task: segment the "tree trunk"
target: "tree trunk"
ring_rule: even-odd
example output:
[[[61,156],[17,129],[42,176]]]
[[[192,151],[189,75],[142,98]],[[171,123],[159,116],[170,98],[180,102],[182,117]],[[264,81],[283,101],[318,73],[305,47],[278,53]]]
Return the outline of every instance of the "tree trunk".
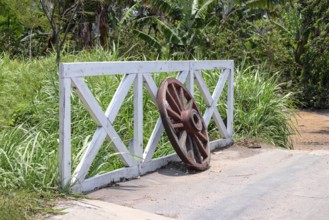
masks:
[[[79,31],[78,36],[79,34],[79,41],[80,47],[81,49],[88,48],[86,49],[91,49],[93,45],[92,36],[92,24],[89,22],[84,22],[80,24],[79,25]]]
[[[103,48],[104,49],[108,49],[109,43],[109,33],[108,14],[108,4],[107,4],[99,2],[97,4],[96,10],[97,14],[96,19],[96,27],[100,28],[99,29],[99,36],[100,44]]]

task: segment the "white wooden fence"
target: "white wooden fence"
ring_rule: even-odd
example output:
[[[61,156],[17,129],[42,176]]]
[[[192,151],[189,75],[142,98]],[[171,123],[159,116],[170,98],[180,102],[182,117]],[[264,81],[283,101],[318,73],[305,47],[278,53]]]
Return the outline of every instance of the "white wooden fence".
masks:
[[[73,191],[86,192],[118,181],[122,178],[132,178],[155,170],[165,165],[170,161],[180,160],[175,153],[161,158],[153,159],[153,155],[164,129],[160,117],[157,122],[145,148],[143,146],[143,84],[155,101],[158,88],[152,77],[152,73],[171,72],[179,72],[177,79],[186,84],[187,88],[193,95],[195,82],[207,105],[203,116],[207,127],[212,117],[223,138],[210,142],[211,149],[226,146],[232,143],[233,125],[233,95],[234,65],[232,60],[226,61],[159,61],[137,62],[108,62],[60,63],[60,125],[59,172],[62,187],[70,187]],[[72,174],[71,159],[71,88],[73,88],[98,126],[78,166]],[[87,76],[113,75],[122,73],[124,76],[105,113],[101,108],[85,82],[83,78]],[[112,124],[132,84],[134,87],[134,130],[133,145],[129,150],[118,135]],[[120,158],[126,167],[86,179],[89,168],[105,139],[111,141],[116,151],[120,153]],[[215,69],[223,69],[212,95],[209,91],[202,77],[202,70],[212,70]],[[227,126],[225,126],[216,106],[220,97],[226,82],[228,83],[227,104]]]

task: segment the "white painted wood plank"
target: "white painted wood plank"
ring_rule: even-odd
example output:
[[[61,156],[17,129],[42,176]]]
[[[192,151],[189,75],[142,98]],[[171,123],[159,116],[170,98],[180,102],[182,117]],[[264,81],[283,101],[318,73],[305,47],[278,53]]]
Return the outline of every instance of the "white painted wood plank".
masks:
[[[195,81],[198,87],[200,92],[204,99],[206,104],[208,107],[212,105],[213,100],[211,95],[203,78],[201,75],[200,71],[195,71]]]
[[[148,174],[146,173],[152,172],[162,167],[166,166],[169,162],[176,161],[181,161],[177,154],[175,153],[168,155],[163,157],[154,159],[146,162],[141,165],[141,172],[140,170],[141,175]]]
[[[155,104],[156,104],[156,99],[158,90],[158,86],[157,88],[156,84],[150,74],[146,73],[147,74],[143,74],[143,75],[145,82],[145,86],[147,89]]]
[[[212,96],[214,103],[218,104],[219,97],[220,97],[224,87],[227,79],[229,75],[229,70],[225,69],[221,75],[218,81]]]
[[[150,161],[152,158],[154,154],[156,147],[158,144],[161,138],[164,128],[160,117],[159,117],[154,128],[149,140],[146,147],[145,148],[143,156],[143,161]]]
[[[139,170],[139,166],[133,166],[131,167],[123,168],[119,169],[103,174],[92,177],[85,180],[84,182],[80,183],[75,183],[77,184],[73,186],[74,191],[77,192],[87,192],[100,188],[107,186],[111,183],[118,182],[119,182],[123,179],[130,179],[134,177],[136,177],[140,175]]]
[[[97,126],[102,127],[102,123],[100,118],[102,118],[103,117],[99,115],[105,114],[101,108],[89,89],[83,80],[84,79],[76,78],[72,78],[72,87],[77,94],[80,99],[83,103],[85,107],[90,114],[93,120],[97,125]]]
[[[227,128],[229,136],[232,137],[233,135],[233,120],[234,102],[234,68],[233,63],[230,70],[230,74],[228,78],[228,90],[227,109]]]
[[[111,101],[105,113],[105,114],[109,119],[111,123],[113,123],[118,113],[118,112],[122,105],[129,91],[131,86],[135,79],[136,75],[137,74],[126,74],[120,83],[114,95],[113,96]]]
[[[107,135],[112,142],[117,152],[120,152],[119,157],[121,158],[125,165],[130,166],[134,165],[135,164],[131,157],[129,152],[119,136],[113,127],[112,124],[105,115],[101,108],[98,104],[96,100],[87,86],[83,80],[79,78],[72,78],[73,84],[75,85],[77,93],[83,103],[88,111],[94,119],[96,123],[100,126],[106,131]]]
[[[142,159],[143,149],[143,76],[139,73],[136,77],[134,85],[134,133],[133,146],[130,152],[138,157],[134,158],[138,161]]]
[[[230,68],[233,62],[232,60],[205,60],[203,61],[194,61],[192,62],[194,70],[206,70],[223,69]]]
[[[203,116],[206,126],[208,126],[211,119],[212,116],[220,132],[226,137],[228,137],[227,129],[225,127],[222,120],[217,108],[217,104],[221,94],[225,85],[225,83],[229,75],[229,72],[226,70],[224,70],[218,81],[215,89],[212,96],[213,101],[211,107],[208,107],[205,112]]]
[[[67,63],[63,63],[64,71],[64,77],[82,77],[87,76],[106,75],[121,74],[132,73],[136,74],[158,72],[172,72],[188,70],[189,68],[189,61],[125,61],[121,62],[87,62]]]
[[[225,138],[229,138],[230,136],[227,131],[227,129],[224,124],[222,119],[218,111],[218,109],[217,109],[215,110],[214,110],[213,114],[213,118],[216,124],[219,131]]]
[[[209,107],[207,107],[204,114],[203,113],[203,118],[206,126],[207,128],[209,124],[213,114],[214,110],[215,107],[213,106]]]
[[[87,174],[90,167],[92,163],[103,143],[107,135],[105,131],[102,127],[98,127],[95,132],[92,139],[87,148],[81,160],[75,170],[72,177],[72,183],[77,181],[82,182]],[[136,74],[126,74],[123,78],[110,103],[105,113],[106,117],[108,118],[111,123],[113,123],[122,104],[131,86],[135,79]]]
[[[233,140],[230,138],[226,138],[228,139],[220,139],[212,141],[209,144],[211,152],[212,151],[216,149],[224,148],[230,146],[232,143],[233,145]]]
[[[71,178],[71,102],[70,98],[71,94],[71,79],[66,79],[62,77],[63,73],[63,65],[60,65],[60,76],[59,83],[60,89],[59,94],[60,92],[59,110],[60,108],[59,117],[60,126],[59,131],[59,138],[60,142],[59,149],[59,174],[62,188],[65,188],[69,182]]]
[[[92,139],[87,148],[81,160],[73,173],[71,183],[79,182],[79,183],[83,182],[85,178],[88,173],[90,167],[99,150],[104,142],[105,139],[107,135],[105,131],[102,127],[99,127],[94,134]]]
[[[125,168],[118,169],[110,172],[87,179],[82,183],[77,183],[74,187],[75,191],[82,192],[86,192],[91,191],[95,189],[107,186],[110,183],[117,182],[121,182],[122,178],[126,179],[130,179],[156,170],[166,165],[171,161],[180,161],[179,157],[175,153],[170,155],[150,161],[141,165],[142,166],[136,166]]]
[[[188,91],[189,91],[193,98],[194,96],[194,70],[191,66],[189,73],[189,74],[186,80],[186,87]]]
[[[181,71],[176,78],[177,80],[184,84],[189,74],[189,71],[187,70],[185,71]]]

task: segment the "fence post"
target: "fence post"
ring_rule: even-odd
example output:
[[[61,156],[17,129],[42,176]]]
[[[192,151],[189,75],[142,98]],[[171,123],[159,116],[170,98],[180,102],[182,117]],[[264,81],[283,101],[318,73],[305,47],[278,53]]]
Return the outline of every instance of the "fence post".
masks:
[[[60,95],[59,118],[59,138],[60,142],[59,155],[59,173],[61,184],[62,189],[67,186],[71,178],[71,102],[70,98],[71,90],[71,82],[70,78],[64,78],[64,65],[60,64],[59,69]]]
[[[227,130],[230,137],[234,136],[233,135],[233,118],[234,100],[234,63],[233,60],[230,66],[230,73],[228,77],[228,88],[227,107]]]
[[[143,148],[143,75],[141,74],[137,74],[135,79],[134,88],[134,131],[133,146],[131,146],[131,153],[136,156],[138,156],[134,158],[138,161],[142,160]]]
[[[194,65],[193,61],[190,61],[189,64],[189,72],[186,82],[186,87],[191,94],[193,98],[194,96]]]

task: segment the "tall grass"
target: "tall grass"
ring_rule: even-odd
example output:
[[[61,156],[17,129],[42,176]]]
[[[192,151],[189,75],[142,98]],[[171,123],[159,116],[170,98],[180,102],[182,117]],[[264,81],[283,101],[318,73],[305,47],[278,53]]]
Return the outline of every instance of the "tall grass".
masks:
[[[1,140],[0,157],[0,175],[1,173],[0,181],[1,187],[10,189],[23,188],[39,190],[51,189],[55,187],[54,183],[57,181],[57,173],[56,138],[57,134],[53,132],[51,134],[41,126],[25,129],[24,125],[20,125],[1,133],[0,140]]]
[[[58,173],[57,169],[58,161],[58,81],[57,68],[54,63],[54,56],[31,61],[9,60],[7,55],[0,57],[0,73],[1,95],[0,106],[7,106],[0,116],[1,125],[0,130],[0,188],[24,188],[36,190],[47,190],[56,189],[58,185]],[[291,94],[281,94],[280,85],[276,82],[277,75],[270,76],[260,68],[254,67],[240,68],[236,70],[235,87],[235,114],[234,127],[237,137],[256,137],[268,142],[284,147],[290,147],[288,136],[292,130],[289,120],[291,112]],[[96,128],[95,124],[75,93],[72,93],[72,159],[73,169],[77,165]],[[105,110],[121,80],[121,76],[99,76],[85,79],[103,110]],[[133,93],[132,88],[113,124],[124,143],[128,146],[133,137]],[[89,170],[88,177],[124,166],[114,152],[111,143],[105,142]],[[159,116],[157,109],[150,96],[146,91],[143,102],[144,114],[144,147]],[[85,61],[104,61],[123,60],[114,53],[110,53],[98,50],[63,56],[64,62]],[[164,134],[155,153],[156,157],[172,153],[173,149]],[[212,91],[217,80],[213,71],[204,72],[206,82]],[[165,77],[176,75],[176,73],[153,75],[158,86]],[[210,137],[218,137],[213,122],[209,127],[211,131]],[[218,107],[225,117],[225,103],[223,100]],[[204,107],[200,94],[196,92],[198,102]]]
[[[235,80],[235,88],[234,97],[235,101],[234,106],[234,129],[237,137],[250,138],[255,138],[272,144],[278,146],[286,148],[293,148],[292,143],[289,137],[291,134],[295,133],[295,128],[291,121],[295,111],[292,91],[284,94],[278,81],[280,75],[277,73],[271,75],[261,66],[250,66],[246,68],[242,65],[236,69]]]

